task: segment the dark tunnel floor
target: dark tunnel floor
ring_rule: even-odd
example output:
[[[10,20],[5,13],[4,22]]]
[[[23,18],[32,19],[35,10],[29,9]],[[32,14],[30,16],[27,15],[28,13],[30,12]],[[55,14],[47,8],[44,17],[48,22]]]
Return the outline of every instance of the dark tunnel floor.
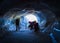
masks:
[[[14,31],[10,32],[10,34],[5,36],[1,41],[1,43],[52,43],[52,41],[50,37],[48,35],[40,33],[36,33],[32,31],[28,30],[30,31],[24,30],[26,31],[17,31],[19,32]]]

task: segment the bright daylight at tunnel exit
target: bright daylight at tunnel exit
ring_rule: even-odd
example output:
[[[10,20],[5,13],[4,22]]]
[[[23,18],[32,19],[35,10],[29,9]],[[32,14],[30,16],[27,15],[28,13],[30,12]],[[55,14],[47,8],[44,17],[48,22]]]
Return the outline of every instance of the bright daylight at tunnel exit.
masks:
[[[36,16],[32,14],[29,14],[25,16],[27,19],[27,20],[32,22],[33,21],[38,21]]]

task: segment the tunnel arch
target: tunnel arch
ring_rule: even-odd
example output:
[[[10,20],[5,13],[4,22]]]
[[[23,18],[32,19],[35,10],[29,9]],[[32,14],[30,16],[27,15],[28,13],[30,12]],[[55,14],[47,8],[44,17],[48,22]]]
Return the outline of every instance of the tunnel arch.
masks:
[[[7,20],[7,18],[12,21],[14,19],[15,21],[15,19],[29,14],[30,13],[34,13],[35,16],[38,16],[39,26],[40,24],[40,29],[44,29],[45,27],[44,28],[45,25],[47,20],[49,20],[51,23],[54,18],[55,19],[56,18],[53,12],[49,11],[48,9],[44,9],[40,11],[37,11],[33,9],[33,10],[26,9],[28,10],[25,9],[16,11],[14,11],[14,9],[11,10],[14,12],[8,11],[4,17],[2,18],[6,18]],[[51,20],[51,19],[52,19],[52,20]]]

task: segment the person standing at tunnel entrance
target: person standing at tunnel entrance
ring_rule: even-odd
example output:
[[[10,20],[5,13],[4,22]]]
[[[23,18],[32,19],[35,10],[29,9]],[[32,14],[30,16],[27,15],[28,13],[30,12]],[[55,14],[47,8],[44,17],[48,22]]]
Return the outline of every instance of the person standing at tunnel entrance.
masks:
[[[34,32],[38,32],[39,30],[39,24],[35,21],[31,22],[29,22],[30,25],[29,26],[30,30],[34,29]]]
[[[31,31],[33,28],[33,22],[30,22],[29,20],[29,26],[28,26],[30,29]]]
[[[16,31],[19,31],[19,25],[20,19],[18,17],[15,21],[16,27]]]
[[[34,24],[33,28],[34,26],[34,32],[38,32],[39,30],[39,25],[36,21],[33,22]]]

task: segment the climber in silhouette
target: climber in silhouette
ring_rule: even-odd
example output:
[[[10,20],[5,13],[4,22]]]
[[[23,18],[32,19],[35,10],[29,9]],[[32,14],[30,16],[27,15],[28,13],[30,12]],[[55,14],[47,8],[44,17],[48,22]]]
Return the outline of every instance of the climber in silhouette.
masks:
[[[28,26],[30,29],[31,31],[33,28],[33,22],[30,22],[29,20],[29,26]]]
[[[38,32],[39,30],[39,25],[36,21],[32,22],[35,24],[33,24],[34,30],[34,32]]]
[[[35,21],[31,22],[29,22],[30,25],[29,26],[30,30],[32,30],[33,28],[34,32],[38,32],[39,30],[39,24]]]
[[[16,25],[16,31],[19,31],[19,23],[20,21],[18,17],[15,21]]]

